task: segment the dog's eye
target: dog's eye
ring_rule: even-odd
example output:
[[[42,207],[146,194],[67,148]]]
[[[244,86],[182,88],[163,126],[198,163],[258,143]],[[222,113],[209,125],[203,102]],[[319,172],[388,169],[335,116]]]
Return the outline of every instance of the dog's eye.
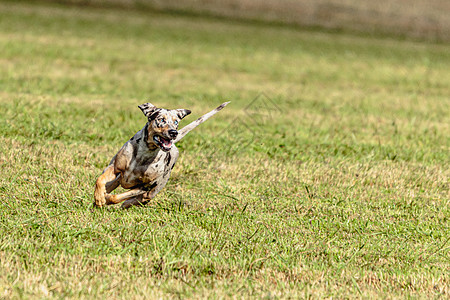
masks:
[[[178,121],[175,120],[174,123],[176,125],[178,125]]]
[[[157,121],[161,124],[165,124],[166,122],[164,118],[162,118]]]

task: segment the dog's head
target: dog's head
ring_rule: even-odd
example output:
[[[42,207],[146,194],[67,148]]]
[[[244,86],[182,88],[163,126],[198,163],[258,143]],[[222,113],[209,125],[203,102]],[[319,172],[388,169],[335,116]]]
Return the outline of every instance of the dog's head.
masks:
[[[152,143],[162,150],[166,152],[170,150],[173,144],[173,140],[178,136],[178,124],[183,118],[191,113],[191,111],[186,109],[178,109],[170,110],[159,108],[150,103],[145,103],[138,106],[148,119],[147,134],[147,142],[148,144]]]

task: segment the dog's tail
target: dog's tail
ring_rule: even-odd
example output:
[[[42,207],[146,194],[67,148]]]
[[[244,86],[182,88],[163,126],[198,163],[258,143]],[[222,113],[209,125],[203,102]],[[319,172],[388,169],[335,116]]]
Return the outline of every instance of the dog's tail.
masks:
[[[178,131],[178,133],[177,137],[174,141],[174,143],[178,142],[179,141],[188,133],[196,127],[202,123],[221,110],[227,105],[231,102],[225,102],[213,110],[208,113],[207,113],[191,123],[187,125]]]

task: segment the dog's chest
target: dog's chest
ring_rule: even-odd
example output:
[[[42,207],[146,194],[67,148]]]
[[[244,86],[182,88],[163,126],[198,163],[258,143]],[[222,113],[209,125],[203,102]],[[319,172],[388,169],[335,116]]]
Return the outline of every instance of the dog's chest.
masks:
[[[130,165],[127,170],[123,174],[123,178],[121,184],[123,188],[131,188],[140,185],[151,185],[155,183],[159,185],[166,183],[170,176],[171,171],[175,164],[178,157],[178,150],[174,145],[169,152],[158,151],[156,155],[151,155],[139,153],[130,161]]]

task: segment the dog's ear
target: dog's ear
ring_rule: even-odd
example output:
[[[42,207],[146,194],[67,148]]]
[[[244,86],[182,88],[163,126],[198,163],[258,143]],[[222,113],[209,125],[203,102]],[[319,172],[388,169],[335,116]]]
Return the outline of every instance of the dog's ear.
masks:
[[[157,107],[150,103],[145,103],[138,106],[146,117],[149,118],[154,111],[158,108]]]
[[[180,119],[184,119],[183,118],[191,113],[191,111],[187,109],[176,109],[175,111],[177,115]]]

